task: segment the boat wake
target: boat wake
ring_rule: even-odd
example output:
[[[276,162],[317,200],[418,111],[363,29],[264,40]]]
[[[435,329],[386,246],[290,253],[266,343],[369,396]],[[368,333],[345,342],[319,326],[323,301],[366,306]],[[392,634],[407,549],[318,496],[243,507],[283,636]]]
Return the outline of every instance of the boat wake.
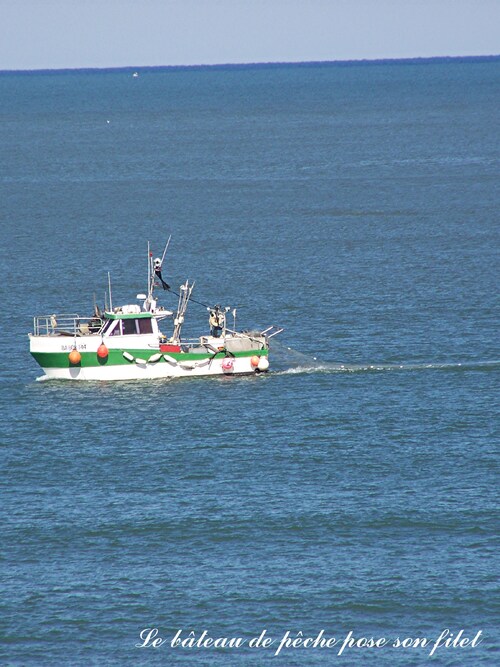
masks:
[[[334,362],[327,362],[319,360],[315,357],[305,355],[293,349],[275,345],[273,349],[273,353],[277,352],[280,359],[280,364],[288,367],[271,372],[275,375],[326,373],[354,373],[367,372],[435,370],[450,371],[491,371],[500,369],[500,360],[490,361],[475,361],[459,363],[437,363],[433,362],[425,363],[394,363],[354,364]]]

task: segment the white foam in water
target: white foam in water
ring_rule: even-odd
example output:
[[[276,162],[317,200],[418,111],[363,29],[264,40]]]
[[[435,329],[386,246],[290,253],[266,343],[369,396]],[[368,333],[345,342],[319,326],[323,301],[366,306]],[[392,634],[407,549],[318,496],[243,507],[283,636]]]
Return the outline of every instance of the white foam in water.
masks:
[[[500,361],[478,361],[447,363],[420,363],[396,364],[392,363],[384,364],[353,364],[318,361],[316,357],[309,356],[291,348],[276,345],[277,352],[291,364],[287,369],[273,371],[274,375],[292,374],[358,372],[388,371],[401,370],[424,370],[428,369],[441,370],[457,370],[494,369],[500,366]]]

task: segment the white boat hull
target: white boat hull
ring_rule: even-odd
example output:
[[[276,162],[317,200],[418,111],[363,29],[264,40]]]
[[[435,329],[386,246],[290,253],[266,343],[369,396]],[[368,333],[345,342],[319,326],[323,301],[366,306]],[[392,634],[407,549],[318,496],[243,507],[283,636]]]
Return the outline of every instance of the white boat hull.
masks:
[[[233,359],[233,368],[225,371],[222,367],[223,360],[215,359],[202,365],[197,366],[189,363],[172,365],[164,361],[156,363],[142,363],[132,362],[127,365],[119,365],[100,367],[42,368],[47,379],[68,380],[98,381],[133,380],[150,380],[166,378],[196,377],[221,375],[228,376],[254,374],[261,371],[253,366],[249,357]]]
[[[42,368],[47,379],[94,381],[135,380],[222,375],[237,375],[264,372],[268,369],[268,348],[264,337],[230,337],[223,339],[203,338],[204,343],[209,346],[187,347],[183,352],[179,346],[173,350],[167,349],[163,350],[155,336],[128,336],[126,341],[118,337],[104,337],[106,356],[99,358],[99,348],[104,342],[100,336],[84,336],[76,338],[48,335],[30,338],[30,351]],[[71,363],[70,354],[77,351],[77,363]]]

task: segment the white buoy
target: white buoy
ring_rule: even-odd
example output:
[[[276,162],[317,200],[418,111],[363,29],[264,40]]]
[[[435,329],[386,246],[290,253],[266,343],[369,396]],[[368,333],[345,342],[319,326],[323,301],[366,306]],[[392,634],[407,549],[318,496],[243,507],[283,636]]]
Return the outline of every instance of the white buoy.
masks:
[[[163,354],[163,358],[168,362],[173,365],[177,365],[177,363],[178,363],[176,359],[166,354]]]
[[[267,358],[268,357],[262,356],[259,361],[258,368],[261,371],[267,371],[269,367],[269,362]]]

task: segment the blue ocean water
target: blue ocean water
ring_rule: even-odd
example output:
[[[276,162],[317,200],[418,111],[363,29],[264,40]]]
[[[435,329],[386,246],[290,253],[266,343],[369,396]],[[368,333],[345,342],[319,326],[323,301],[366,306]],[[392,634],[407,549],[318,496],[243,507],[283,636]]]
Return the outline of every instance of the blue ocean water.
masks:
[[[154,70],[88,72],[0,74],[0,191],[2,307],[0,346],[1,474],[1,664],[12,665],[475,665],[498,665],[498,282],[499,59],[484,61]],[[195,278],[197,300],[237,307],[238,326],[263,329],[272,323],[286,328],[271,350],[271,372],[257,377],[89,384],[36,381],[43,374],[27,352],[33,315],[92,310],[93,293],[102,304],[108,270],[112,273],[114,303],[126,303],[145,288],[147,240],[158,254],[171,233],[165,278],[173,285]],[[244,639],[237,648],[189,648],[169,643],[178,631]],[[339,640],[335,647],[286,647],[274,655],[287,630],[291,639],[317,636],[320,631]],[[443,630],[472,639],[481,631],[477,646],[431,648]],[[192,303],[186,335],[207,328],[207,311]],[[341,647],[350,630],[354,636],[388,640],[379,648]],[[142,630],[155,627],[165,643],[156,648],[137,648]],[[428,646],[412,648],[392,646],[397,638],[428,638]],[[265,629],[275,643],[258,649],[247,644]]]

